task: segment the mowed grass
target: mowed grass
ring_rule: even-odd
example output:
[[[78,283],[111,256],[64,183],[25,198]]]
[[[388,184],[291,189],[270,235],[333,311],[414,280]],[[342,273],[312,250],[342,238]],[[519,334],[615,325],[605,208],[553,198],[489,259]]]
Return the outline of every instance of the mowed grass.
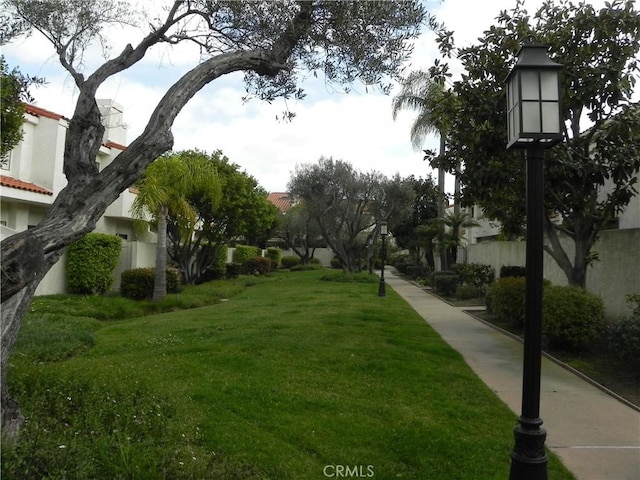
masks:
[[[4,478],[205,479],[325,479],[339,471],[363,478],[388,479],[505,479],[508,475],[516,416],[477,378],[463,360],[389,287],[385,298],[377,297],[377,284],[320,281],[325,272],[282,272],[234,290],[228,301],[208,306],[119,321],[96,322],[85,309],[75,323],[55,315],[30,317],[9,369],[10,388],[21,404],[27,419],[19,444],[2,449],[2,473]],[[69,352],[43,355],[37,342],[56,343],[56,336],[65,334]],[[549,467],[550,479],[573,479],[553,455]],[[37,331],[49,331],[49,339],[36,336]]]

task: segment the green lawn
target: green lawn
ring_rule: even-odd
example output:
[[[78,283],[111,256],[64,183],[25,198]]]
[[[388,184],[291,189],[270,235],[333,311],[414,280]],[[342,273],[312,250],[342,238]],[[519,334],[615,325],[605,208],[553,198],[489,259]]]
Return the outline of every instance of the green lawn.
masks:
[[[215,305],[117,321],[94,321],[89,310],[66,306],[66,312],[42,316],[37,310],[55,311],[56,299],[41,300],[25,325],[9,371],[10,387],[28,419],[17,448],[2,448],[2,474],[5,478],[204,479],[325,479],[342,469],[353,477],[383,479],[480,480],[507,479],[515,416],[473,373],[456,353],[389,287],[386,298],[377,297],[377,284],[320,281],[323,271],[277,273],[268,278],[236,281],[226,294],[217,296]],[[555,480],[574,478],[552,456],[548,475]],[[77,309],[83,317],[69,318]]]

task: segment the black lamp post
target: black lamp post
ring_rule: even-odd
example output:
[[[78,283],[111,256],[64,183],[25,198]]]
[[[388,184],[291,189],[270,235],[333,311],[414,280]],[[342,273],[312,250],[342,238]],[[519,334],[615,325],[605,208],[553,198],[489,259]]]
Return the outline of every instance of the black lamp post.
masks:
[[[546,431],[541,427],[540,406],[543,270],[544,177],[543,172],[543,158],[544,150],[562,141],[562,135],[559,76],[562,65],[552,61],[547,54],[547,46],[537,43],[525,43],[518,52],[516,63],[506,79],[507,93],[508,148],[525,149],[526,166],[527,200],[526,214],[527,218],[526,261],[525,324],[522,400],[522,413],[514,430],[515,444],[511,456],[510,480],[547,480],[547,459],[545,449]]]
[[[382,238],[381,264],[381,274],[379,283],[378,294],[379,297],[386,297],[386,292],[384,276],[384,271],[386,259],[386,238],[388,231],[388,226],[386,221],[381,221],[379,225],[380,229],[380,234]]]

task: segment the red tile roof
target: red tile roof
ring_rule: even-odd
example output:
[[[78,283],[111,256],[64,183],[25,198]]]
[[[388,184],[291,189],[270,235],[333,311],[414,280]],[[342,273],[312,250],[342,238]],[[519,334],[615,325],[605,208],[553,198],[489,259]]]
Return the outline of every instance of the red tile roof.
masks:
[[[57,120],[63,119],[68,120],[67,118],[60,114],[29,104],[23,104],[26,112],[36,116],[40,116]]]
[[[273,192],[268,195],[267,199],[272,203],[283,213],[287,212],[293,205],[291,200],[288,194],[283,192]]]
[[[53,192],[43,187],[37,185],[33,183],[23,181],[15,179],[11,177],[0,175],[0,185],[4,186],[32,192],[39,193],[47,195],[53,195]]]
[[[115,142],[109,141],[108,141],[104,143],[104,145],[105,147],[118,149],[124,151],[127,147],[121,144]]]

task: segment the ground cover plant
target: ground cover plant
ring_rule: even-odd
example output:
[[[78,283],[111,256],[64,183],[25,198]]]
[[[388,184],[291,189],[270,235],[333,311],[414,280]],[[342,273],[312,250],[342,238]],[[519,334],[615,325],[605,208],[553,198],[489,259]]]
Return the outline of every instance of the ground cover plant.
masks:
[[[184,479],[323,479],[338,466],[355,468],[378,479],[507,479],[515,416],[473,373],[463,361],[391,288],[381,299],[373,283],[320,280],[325,271],[277,272],[265,278],[241,278],[231,281],[229,291],[214,297],[229,300],[207,306],[121,320],[97,321],[86,308],[74,320],[69,297],[58,298],[68,306],[64,313],[54,306],[57,297],[35,302],[11,361],[10,385],[28,417],[19,444],[2,448],[2,475],[7,478]],[[549,467],[550,479],[573,479],[553,455]],[[67,346],[44,354],[43,339]],[[214,281],[207,293],[213,299]]]

